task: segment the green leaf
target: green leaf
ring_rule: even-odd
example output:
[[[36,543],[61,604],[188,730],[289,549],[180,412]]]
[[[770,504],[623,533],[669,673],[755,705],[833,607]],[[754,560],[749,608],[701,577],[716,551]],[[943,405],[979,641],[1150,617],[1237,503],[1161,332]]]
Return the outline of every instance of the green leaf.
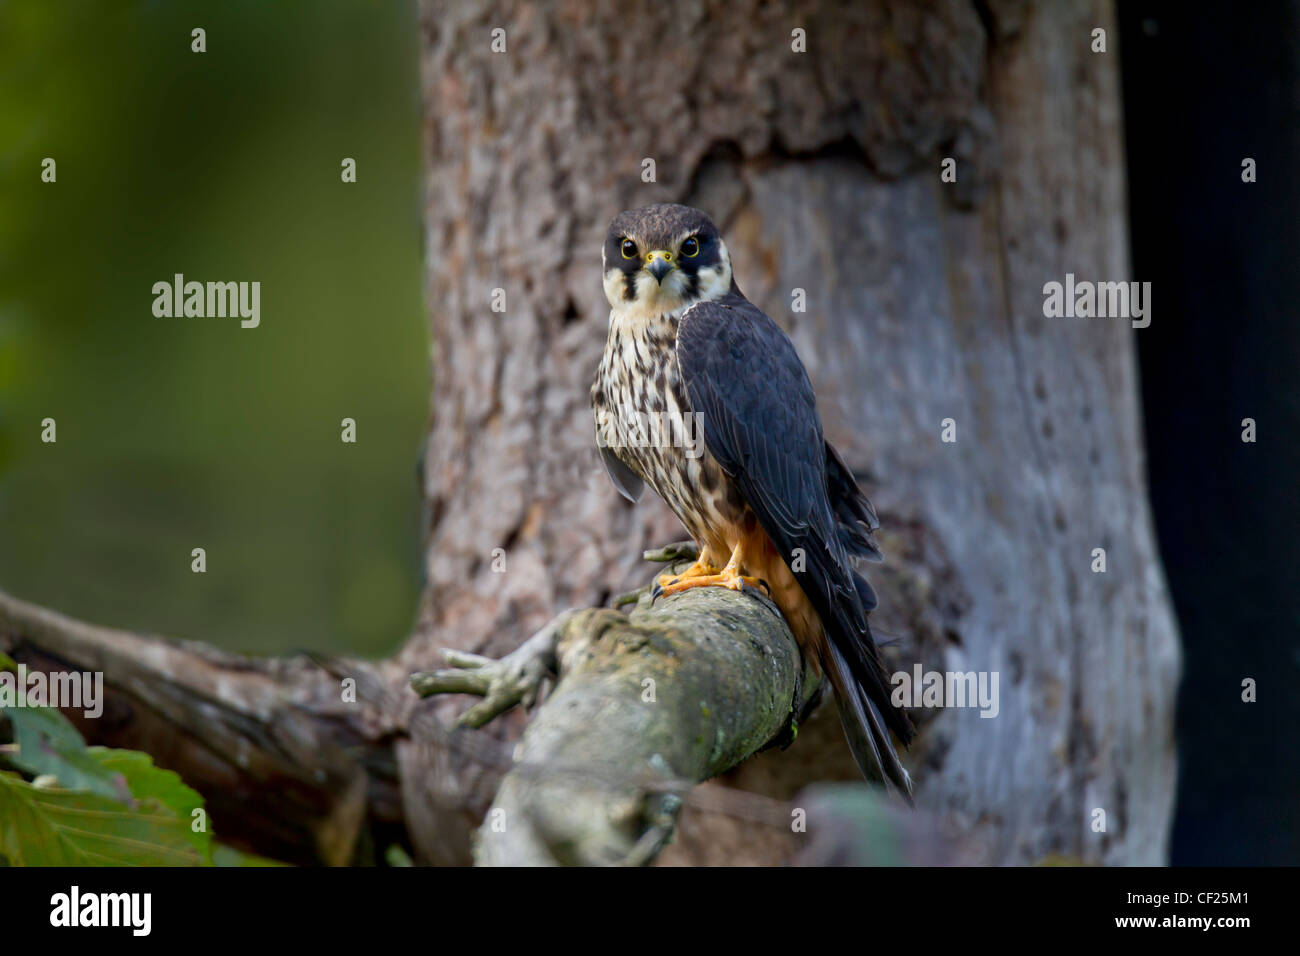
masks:
[[[198,792],[184,784],[180,776],[174,772],[155,766],[151,756],[143,752],[95,747],[86,750],[87,756],[109,772],[123,776],[132,797],[142,805],[156,804],[160,808],[171,811],[186,827],[192,844],[206,863],[212,860],[212,832],[204,809],[204,800]],[[204,810],[196,819],[203,820],[203,829],[195,831],[196,810]]]
[[[391,867],[409,867],[413,866],[413,862],[410,856],[403,847],[398,844],[391,844],[385,852],[384,857],[386,864]]]
[[[213,852],[213,864],[218,867],[285,867],[289,864],[245,852],[227,844],[215,842]]]
[[[0,652],[0,671],[17,671],[17,665],[14,660],[2,652]]]
[[[7,757],[13,765],[33,775],[50,775],[57,779],[63,789],[89,792],[130,804],[132,795],[124,776],[90,756],[79,732],[57,709],[46,707],[14,707],[3,710],[12,725],[18,752]]]
[[[0,852],[13,866],[179,866],[202,865],[207,862],[193,841],[188,819],[179,818],[155,796],[130,807],[98,794],[35,787],[13,772],[0,771]]]

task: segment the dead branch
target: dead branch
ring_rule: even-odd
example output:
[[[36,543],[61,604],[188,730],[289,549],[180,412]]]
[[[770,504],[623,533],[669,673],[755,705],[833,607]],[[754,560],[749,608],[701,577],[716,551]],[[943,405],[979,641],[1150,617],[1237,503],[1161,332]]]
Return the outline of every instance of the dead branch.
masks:
[[[652,602],[648,588],[639,592],[630,614],[605,607],[565,612],[501,661],[455,651],[443,652],[452,668],[410,678],[420,696],[465,692],[485,698],[460,721],[477,728],[519,703],[533,707],[551,676],[559,680],[530,723],[505,771],[493,806],[479,832],[475,858],[481,863],[648,863],[671,836],[678,809],[690,788],[771,745],[787,743],[820,693],[777,609],[759,592],[700,589]],[[102,718],[91,721],[69,712],[90,742],[145,750],[204,794],[220,837],[276,859],[337,864],[369,858],[375,826],[400,826],[416,797],[399,780],[391,744],[427,729],[415,726],[421,714],[386,692],[382,664],[310,658],[255,660],[193,643],[92,626],[0,593],[0,649],[35,670],[102,672],[107,700]],[[675,546],[646,556],[668,561],[690,556]]]
[[[761,749],[792,739],[797,722],[820,692],[778,610],[760,594],[707,587],[654,601],[644,592],[629,615],[607,608],[563,613],[514,652],[497,661],[456,652],[447,654],[453,669],[412,675],[412,684],[421,695],[470,692],[486,699],[463,716],[462,723],[477,727],[516,704],[536,700],[543,678],[557,674],[556,687],[532,718],[476,838],[475,859],[481,865],[647,864],[672,836],[678,810],[691,787],[733,767]],[[680,557],[676,551],[655,556]]]
[[[366,818],[400,820],[400,805],[387,741],[393,731],[387,716],[361,696],[361,704],[346,700],[343,681],[350,676],[363,685],[376,679],[371,667],[357,661],[322,663],[305,658],[254,660],[204,646],[89,625],[0,592],[0,649],[34,670],[102,672],[106,704],[101,718],[89,721],[75,711],[68,712],[89,742],[146,751],[205,795],[215,833],[227,840],[277,859],[338,865],[354,860]]]

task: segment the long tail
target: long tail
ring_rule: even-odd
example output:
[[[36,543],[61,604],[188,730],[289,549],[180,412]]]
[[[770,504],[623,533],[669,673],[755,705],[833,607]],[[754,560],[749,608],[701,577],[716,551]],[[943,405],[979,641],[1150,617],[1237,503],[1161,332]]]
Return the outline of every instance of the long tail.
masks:
[[[913,786],[892,745],[890,729],[905,746],[916,732],[903,712],[889,703],[889,681],[865,615],[878,605],[874,591],[862,576],[844,567],[843,560],[827,568],[828,576],[841,584],[820,598],[832,607],[821,615],[827,646],[823,653],[823,670],[831,680],[845,733],[856,762],[866,778],[891,783],[910,800]],[[858,485],[852,470],[831,443],[825,442],[828,495],[834,512],[840,546],[849,554],[877,562],[883,558],[872,534],[880,526],[875,510]],[[863,614],[860,618],[850,606],[853,600],[842,592],[849,575]]]
[[[896,754],[882,715],[852,674],[850,664],[835,646],[829,644],[829,661],[825,667],[833,688],[841,722],[855,762],[865,778],[892,785],[911,803],[913,788],[911,778]]]
[[[889,681],[868,625],[861,621],[865,633],[859,633],[853,615],[837,608],[835,613],[821,617],[825,633],[823,669],[832,685],[845,734],[856,763],[865,777],[893,785],[910,803],[912,795],[912,781],[894,749],[891,730],[905,746],[916,733],[905,713],[888,702]],[[860,592],[867,583],[854,572],[855,583]]]

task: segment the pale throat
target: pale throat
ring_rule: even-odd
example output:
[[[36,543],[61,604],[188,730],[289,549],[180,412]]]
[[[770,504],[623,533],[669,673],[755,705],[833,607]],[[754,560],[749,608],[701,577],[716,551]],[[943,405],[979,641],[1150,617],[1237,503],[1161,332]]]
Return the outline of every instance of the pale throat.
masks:
[[[610,322],[628,331],[677,317],[686,309],[696,302],[719,298],[729,291],[731,271],[725,259],[717,268],[699,272],[698,293],[689,296],[689,279],[679,271],[672,272],[660,283],[647,273],[638,274],[635,281],[635,297],[631,300],[624,298],[625,278],[621,270],[611,269],[604,275],[604,290],[611,305]]]

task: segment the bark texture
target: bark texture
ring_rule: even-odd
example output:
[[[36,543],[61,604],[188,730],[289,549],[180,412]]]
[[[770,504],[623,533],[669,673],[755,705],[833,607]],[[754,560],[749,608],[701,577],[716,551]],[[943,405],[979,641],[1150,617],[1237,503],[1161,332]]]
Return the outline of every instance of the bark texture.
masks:
[[[902,638],[890,657],[896,667],[1000,672],[1001,713],[991,721],[968,709],[917,714],[925,729],[910,758],[921,805],[979,834],[1005,863],[1031,862],[1057,853],[1106,864],[1163,861],[1175,776],[1172,726],[1179,653],[1146,503],[1131,328],[1124,321],[1043,319],[1042,284],[1070,273],[1094,280],[1128,279],[1115,26],[1110,3],[878,2],[817,6],[740,1],[633,7],[613,2],[424,4],[421,17],[428,187],[426,215],[435,381],[426,477],[430,509],[427,591],[419,630],[402,659],[412,670],[427,666],[436,640],[498,657],[560,607],[598,604],[636,579],[639,549],[680,533],[658,501],[624,505],[595,461],[586,393],[604,341],[607,310],[598,281],[598,251],[608,219],[624,207],[668,199],[705,208],[725,233],[742,289],[790,331],[816,385],[828,435],[843,449],[881,511],[887,564],[872,576],[881,595],[880,630]],[[730,781],[786,797],[810,779],[851,775],[834,717],[810,725],[792,750],[745,764]],[[764,851],[724,821],[691,821],[689,809],[667,861],[762,860]],[[423,845],[462,859],[474,813],[458,808],[411,821]],[[439,783],[485,809],[491,784],[472,763],[452,758]],[[404,780],[433,782],[416,755],[399,746]],[[957,159],[957,184],[940,182],[940,159]],[[1109,53],[1090,52],[1095,27],[1107,29]],[[1107,549],[1107,573],[1090,571],[1095,547]],[[957,443],[940,442],[942,419],[956,421]],[[491,312],[492,289],[505,289],[507,312]],[[807,53],[791,51],[793,29],[806,30]],[[793,289],[806,291],[807,312],[791,312]],[[506,53],[492,52],[493,29],[505,29]],[[642,182],[643,159],[655,160],[656,182]],[[1106,811],[1106,832],[1094,832],[1095,809]]]
[[[475,860],[481,865],[642,864],[654,858],[673,836],[679,811],[694,785],[725,771],[774,741],[793,741],[799,719],[820,690],[819,680],[809,673],[779,612],[764,598],[708,589],[651,602],[647,593],[630,615],[607,608],[565,614],[500,663],[467,658],[463,663],[474,674],[490,673],[484,693],[503,683],[517,693],[502,695],[493,710],[505,710],[542,672],[530,662],[544,659],[560,676],[554,691],[531,719],[475,840]],[[412,679],[422,694],[464,690],[465,671],[445,671]],[[789,829],[790,816],[774,804],[769,825]]]

